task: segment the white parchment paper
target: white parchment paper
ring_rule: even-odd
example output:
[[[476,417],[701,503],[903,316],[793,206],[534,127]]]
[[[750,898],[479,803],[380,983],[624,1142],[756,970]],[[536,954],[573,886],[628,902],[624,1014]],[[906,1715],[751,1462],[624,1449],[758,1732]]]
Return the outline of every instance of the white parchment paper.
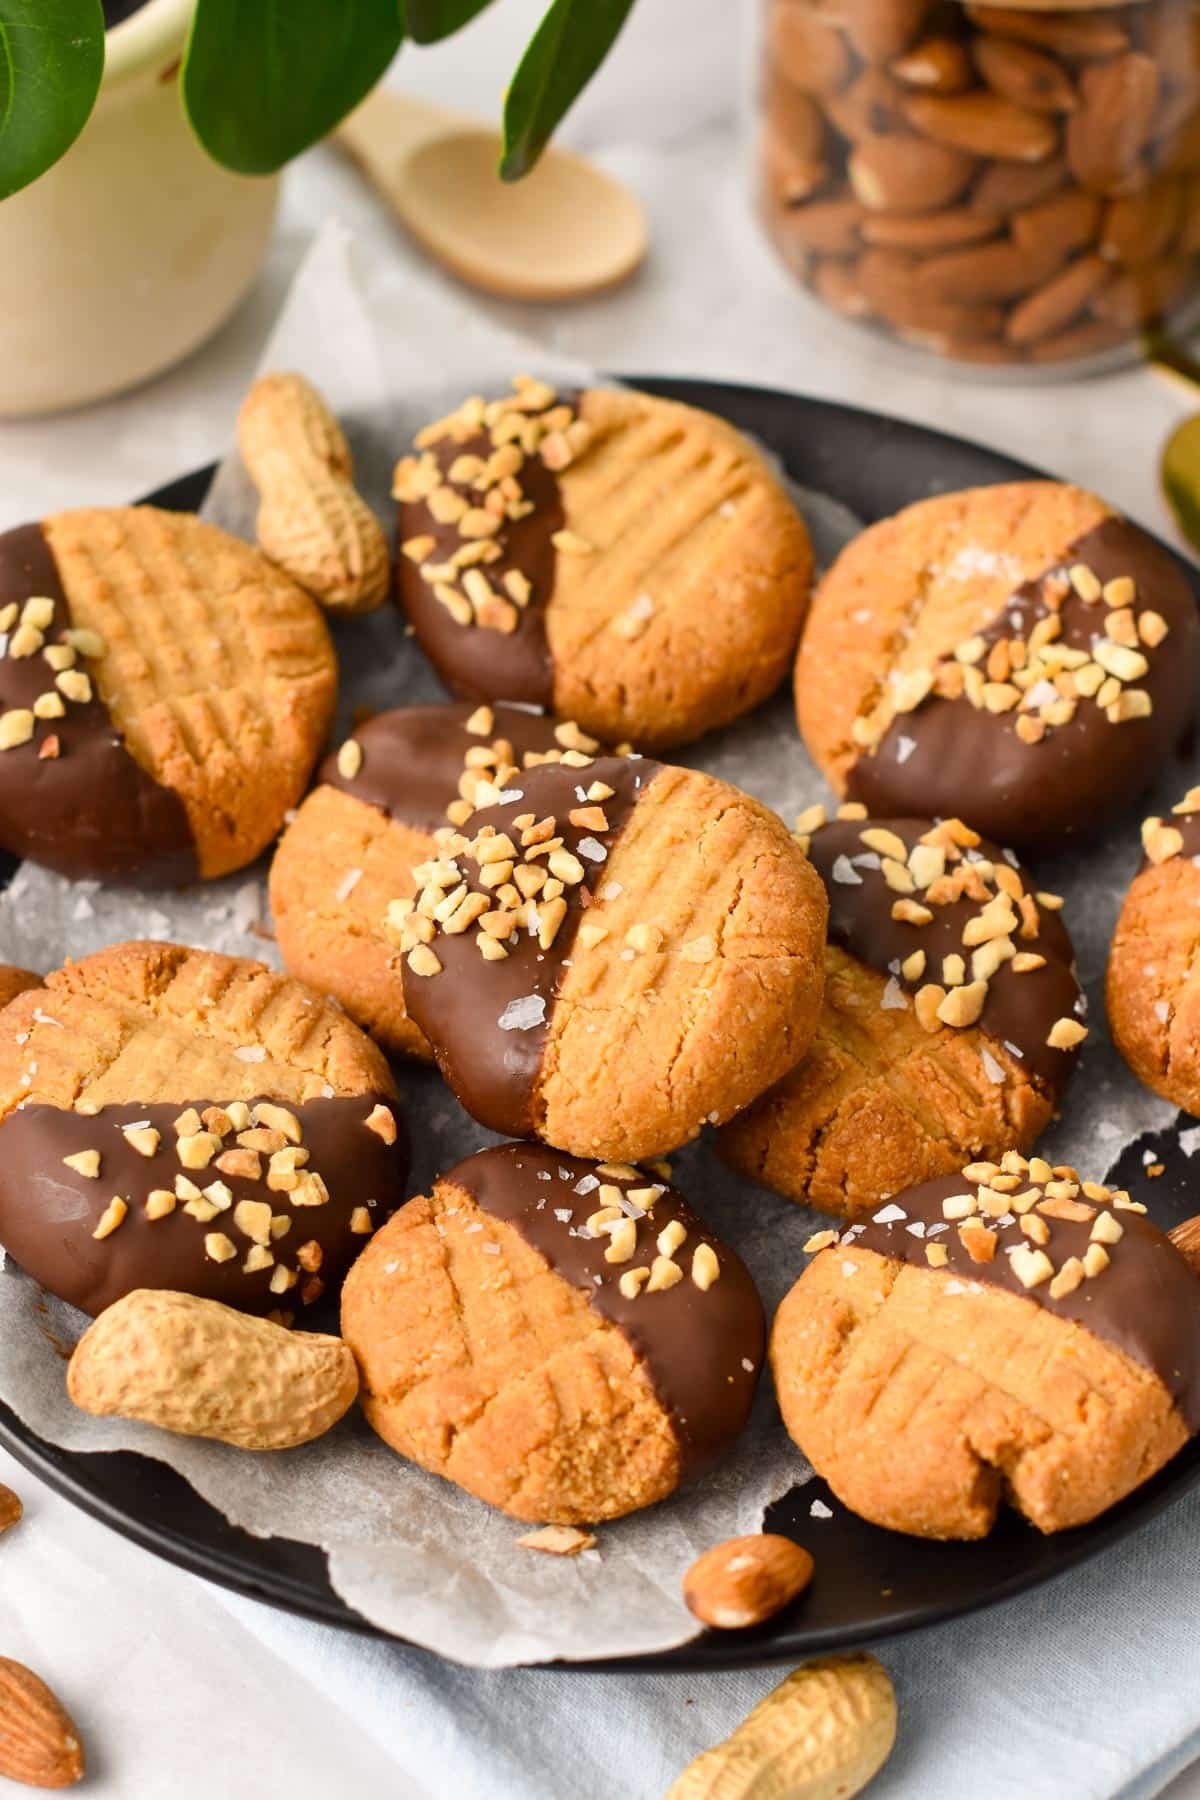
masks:
[[[712,1476],[649,1512],[600,1528],[598,1548],[569,1561],[517,1548],[522,1527],[389,1452],[354,1415],[317,1444],[275,1455],[255,1455],[75,1412],[65,1395],[63,1355],[87,1322],[9,1265],[0,1276],[0,1394],[38,1434],[71,1450],[137,1450],[171,1464],[232,1521],[257,1535],[295,1538],[325,1549],[334,1589],[366,1619],[441,1653],[480,1666],[632,1654],[678,1645],[698,1630],[679,1598],[679,1576],[694,1557],[721,1537],[758,1529],[765,1507],[810,1473],[779,1423],[768,1380],[738,1449]],[[345,235],[331,227],[317,241],[296,281],[262,365],[307,373],[349,424],[362,489],[386,519],[392,464],[424,421],[451,409],[468,391],[502,391],[513,372],[528,368],[564,384],[594,381],[594,373],[504,334],[445,290],[412,280],[401,319],[383,334],[364,308]],[[71,883],[26,863],[0,898],[0,958],[43,970],[126,937],[163,937],[279,963],[270,932],[264,865],[178,894],[143,896],[89,882]],[[1101,1175],[1138,1132],[1169,1124],[1176,1112],[1136,1084],[1110,1046],[1103,1024],[1103,973],[1115,912],[1141,852],[1128,820],[1097,847],[1037,867],[1041,883],[1065,894],[1093,1027],[1062,1118],[1044,1140],[1052,1156]],[[673,1158],[674,1179],[710,1224],[739,1247],[771,1313],[803,1264],[801,1248],[817,1217],[729,1175],[702,1141]],[[741,785],[787,817],[828,793],[800,744],[786,691],[751,717],[681,753],[678,759]],[[343,732],[358,705],[377,709],[445,698],[394,608],[336,625]],[[431,1070],[398,1070],[414,1144],[413,1192],[491,1137],[470,1121]],[[217,523],[252,538],[254,493],[234,456],[222,467],[204,510]],[[798,493],[824,564],[858,525],[832,496]],[[1166,772],[1145,810],[1164,810],[1200,773],[1200,756]]]

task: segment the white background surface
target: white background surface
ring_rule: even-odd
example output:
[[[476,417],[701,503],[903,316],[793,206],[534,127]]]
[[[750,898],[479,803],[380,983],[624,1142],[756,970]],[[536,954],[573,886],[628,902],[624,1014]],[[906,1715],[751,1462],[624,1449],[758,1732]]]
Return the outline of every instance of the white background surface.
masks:
[[[745,21],[724,0],[643,0],[623,42],[565,134],[639,189],[652,219],[653,258],[637,279],[612,297],[552,311],[489,302],[504,323],[605,366],[743,379],[863,404],[984,440],[1098,490],[1155,529],[1171,534],[1156,482],[1157,450],[1190,401],[1146,370],[1088,384],[1020,386],[973,380],[895,356],[802,303],[759,241],[747,215],[737,151],[735,69],[744,62]],[[29,1510],[21,1526],[0,1541],[0,1650],[44,1672],[74,1710],[89,1749],[97,1800],[188,1800],[288,1793],[290,1800],[417,1794],[344,1714],[266,1653],[211,1589],[128,1545],[54,1497],[0,1453],[0,1478],[18,1488]],[[127,398],[68,417],[0,426],[0,529],[66,504],[126,500],[224,450],[239,400],[292,272],[315,228],[332,214],[355,230],[380,309],[402,330],[405,270],[415,262],[384,211],[333,152],[317,151],[290,171],[270,266],[254,295],[215,341],[174,372]],[[402,57],[391,79],[428,97],[494,114],[503,82],[543,0],[504,0],[451,45]],[[603,1704],[599,1678],[580,1684],[580,1704]],[[1177,1800],[1200,1800],[1196,1773],[1176,1784]]]

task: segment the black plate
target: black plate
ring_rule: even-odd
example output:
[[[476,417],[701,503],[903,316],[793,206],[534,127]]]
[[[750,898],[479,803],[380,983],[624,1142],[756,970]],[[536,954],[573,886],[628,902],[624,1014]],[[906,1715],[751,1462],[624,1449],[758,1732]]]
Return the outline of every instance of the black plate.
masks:
[[[821,1576],[791,1609],[753,1632],[707,1635],[678,1649],[642,1657],[563,1666],[603,1669],[661,1668],[708,1670],[789,1660],[930,1624],[1013,1596],[1112,1546],[1200,1483],[1200,1438],[1154,1479],[1094,1525],[1046,1539],[1006,1511],[989,1539],[977,1544],[938,1545],[886,1532],[853,1517],[818,1479],[787,1496],[768,1513],[768,1526],[818,1548]],[[169,1561],[241,1593],[330,1624],[382,1635],[342,1602],[329,1585],[323,1552],[288,1540],[255,1538],[231,1525],[168,1466],[133,1453],[70,1453],[41,1441],[0,1402],[0,1442],[53,1487],[95,1517]],[[832,494],[867,522],[941,489],[1025,478],[1042,473],[992,450],[897,420],[771,390],[685,380],[630,377],[634,385],[720,413],[773,447],[798,483]],[[1196,1212],[1195,1181],[1175,1129],[1139,1140],[1125,1151],[1111,1175],[1143,1200],[1165,1228]],[[208,468],[180,478],[148,497],[159,505],[188,510],[200,506],[213,472]],[[1143,1152],[1149,1150],[1165,1167],[1159,1179],[1147,1177]],[[829,1505],[832,1515],[815,1523],[810,1511],[815,1500]],[[1195,571],[1183,565],[1199,596]]]

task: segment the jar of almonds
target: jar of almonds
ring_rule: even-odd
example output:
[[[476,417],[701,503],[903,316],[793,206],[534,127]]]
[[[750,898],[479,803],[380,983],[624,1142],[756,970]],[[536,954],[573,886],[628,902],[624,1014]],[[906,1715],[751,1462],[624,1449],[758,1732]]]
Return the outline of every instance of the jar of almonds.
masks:
[[[1086,370],[1135,351],[1145,329],[1180,316],[1200,290],[1200,4],[1195,0],[1144,0],[1118,6],[964,5],[958,0],[768,0],[758,126],[758,174],[763,215],[772,241],[789,268],[830,307],[886,333],[965,362]]]

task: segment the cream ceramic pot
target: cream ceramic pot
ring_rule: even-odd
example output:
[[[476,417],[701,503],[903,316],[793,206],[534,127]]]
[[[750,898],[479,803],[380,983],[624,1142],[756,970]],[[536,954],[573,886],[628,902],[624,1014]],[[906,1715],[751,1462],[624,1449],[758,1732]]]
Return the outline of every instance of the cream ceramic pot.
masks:
[[[74,406],[119,392],[166,368],[204,341],[234,309],[260,270],[273,218],[279,180],[236,176],[214,164],[197,145],[183,114],[176,75],[194,0],[148,0],[148,4],[108,33],[105,75],[95,109],[84,131],[63,159],[36,182],[0,205],[0,414],[15,416]]]

